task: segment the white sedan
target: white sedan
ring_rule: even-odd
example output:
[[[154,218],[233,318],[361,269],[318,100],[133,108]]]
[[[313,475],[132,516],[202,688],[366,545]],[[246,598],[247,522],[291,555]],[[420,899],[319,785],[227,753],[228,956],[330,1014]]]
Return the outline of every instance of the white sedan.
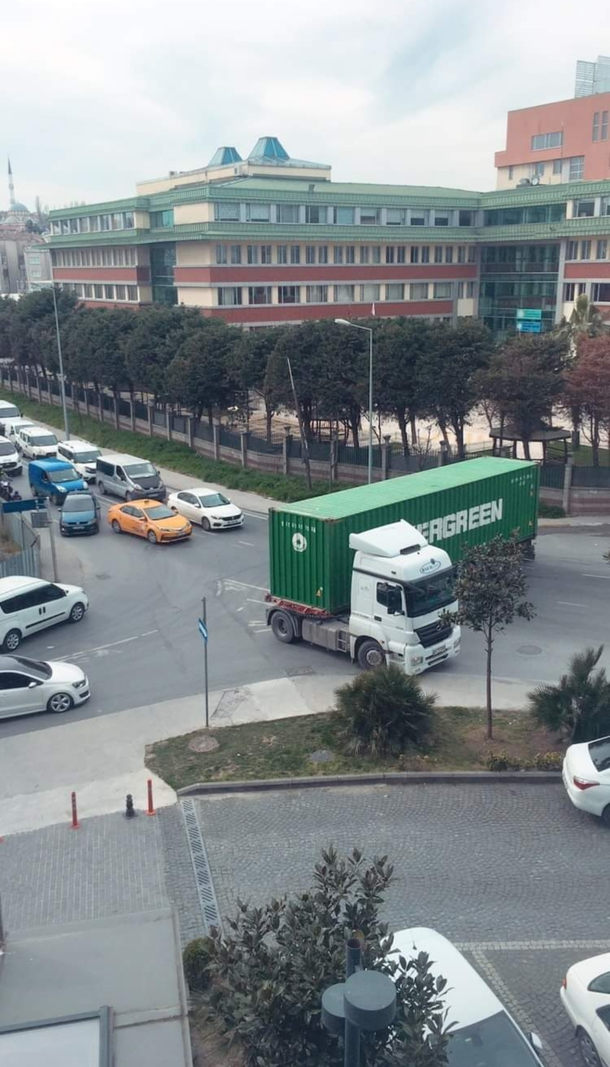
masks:
[[[610,826],[610,736],[591,741],[572,745],[567,749],[563,764],[563,782],[569,797],[575,807],[601,818],[605,825]]]
[[[574,1027],[583,1060],[587,1067],[610,1067],[610,953],[605,953],[579,962],[570,967],[563,981],[560,994],[563,1005]]]
[[[90,699],[90,690],[88,678],[78,666],[62,661],[38,661],[17,655],[0,657],[0,719],[48,710],[55,713],[64,713]]]
[[[203,486],[171,493],[167,502],[173,510],[187,518],[194,524],[200,524],[204,530],[224,529],[243,526],[244,520],[243,514],[240,509],[221,493]]]

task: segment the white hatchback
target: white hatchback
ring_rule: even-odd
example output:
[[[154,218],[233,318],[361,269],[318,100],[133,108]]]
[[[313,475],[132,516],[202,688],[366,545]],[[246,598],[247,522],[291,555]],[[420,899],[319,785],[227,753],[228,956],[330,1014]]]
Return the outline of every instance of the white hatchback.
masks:
[[[563,764],[562,774],[564,786],[573,805],[579,809],[601,818],[605,825],[610,826],[610,736],[591,741],[572,745],[567,749]]]
[[[244,516],[240,509],[221,493],[203,486],[199,486],[170,494],[167,502],[172,509],[187,518],[193,523],[201,525],[204,530],[225,529],[243,526]]]
[[[81,667],[62,661],[38,661],[20,656],[0,656],[0,719],[47,710],[54,713],[63,713],[87,701],[90,696],[89,682]]]
[[[5,653],[14,653],[24,638],[63,621],[75,623],[81,621],[90,604],[83,588],[62,583],[54,583],[42,579],[23,576],[0,577],[0,645]]]
[[[606,953],[578,962],[568,969],[560,990],[560,996],[564,1007],[573,1025],[583,1060],[587,1067],[610,1067],[610,953]]]
[[[16,444],[26,459],[57,458],[58,442],[56,435],[51,431],[39,426],[33,426],[21,427],[18,433]]]

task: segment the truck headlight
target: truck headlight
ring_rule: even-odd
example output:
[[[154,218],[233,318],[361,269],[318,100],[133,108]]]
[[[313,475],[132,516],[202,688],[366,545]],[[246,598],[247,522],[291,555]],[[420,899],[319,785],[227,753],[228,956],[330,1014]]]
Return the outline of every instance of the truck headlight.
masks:
[[[414,667],[415,666],[421,665],[424,661],[424,657],[420,655],[417,656],[415,656],[411,657],[411,663]]]

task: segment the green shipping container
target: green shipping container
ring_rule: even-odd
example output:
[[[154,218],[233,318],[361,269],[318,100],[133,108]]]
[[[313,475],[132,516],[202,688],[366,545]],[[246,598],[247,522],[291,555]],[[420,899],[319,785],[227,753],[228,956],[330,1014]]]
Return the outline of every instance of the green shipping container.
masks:
[[[419,528],[430,544],[437,544],[447,551],[454,562],[460,559],[466,548],[483,543],[498,535],[508,538],[515,532],[519,540],[534,539],[537,529],[539,467],[533,462],[489,457],[457,463],[432,470],[358,487],[271,509],[269,513],[270,563],[270,592],[275,597],[337,613],[349,605],[353,552],[349,547],[349,535],[403,519]]]

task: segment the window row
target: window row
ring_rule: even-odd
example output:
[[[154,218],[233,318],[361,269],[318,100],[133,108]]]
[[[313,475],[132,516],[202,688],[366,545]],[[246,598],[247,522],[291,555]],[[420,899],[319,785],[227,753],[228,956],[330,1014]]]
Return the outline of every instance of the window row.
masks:
[[[573,302],[579,296],[585,294],[586,290],[586,283],[582,282],[578,283],[565,283],[564,285],[563,296],[564,302]]]
[[[544,150],[563,146],[563,132],[561,131],[539,134],[531,136],[531,151]]]
[[[606,260],[608,252],[608,239],[601,239],[596,241],[584,240],[579,242],[572,240],[567,242],[566,251],[566,260],[590,260],[594,258],[597,260]],[[592,255],[594,250],[595,256]]]
[[[385,246],[327,245],[239,245],[216,244],[215,261],[217,265],[292,265],[304,263],[311,265],[387,264],[433,264],[472,263],[476,261],[476,247],[472,246],[423,246],[389,245]]]
[[[114,248],[100,248],[65,250],[52,250],[51,255],[53,265],[61,267],[104,266],[134,266],[138,263],[136,249],[131,247],[116,247]]]
[[[484,212],[484,227],[519,225],[530,223],[552,223],[564,220],[566,216],[566,203],[557,204],[543,204],[526,207],[513,207],[488,210]]]
[[[94,215],[58,220],[54,218],[51,222],[51,235],[68,235],[126,229],[134,228],[134,211],[122,211],[108,214]]]
[[[369,225],[449,227],[454,226],[467,227],[476,225],[476,210],[468,209],[351,207],[312,205],[258,203],[242,203],[238,201],[226,201],[214,203],[215,221],[269,223],[297,225],[301,224],[318,225]]]
[[[596,217],[596,199],[591,198],[573,201],[573,217]],[[605,216],[610,215],[610,197],[602,197],[600,200],[600,216]]]
[[[118,284],[72,283],[62,283],[62,288],[72,291],[78,298],[89,300],[99,300],[117,302],[138,302],[138,286]]]
[[[279,304],[320,303],[338,303],[417,300],[453,300],[453,282],[418,283],[388,283],[384,285],[374,283],[359,285],[290,285],[277,287],[277,297],[274,301],[273,286],[232,287],[226,286],[217,288],[218,305],[223,306]],[[457,289],[458,298],[475,298],[475,282],[458,282]]]

